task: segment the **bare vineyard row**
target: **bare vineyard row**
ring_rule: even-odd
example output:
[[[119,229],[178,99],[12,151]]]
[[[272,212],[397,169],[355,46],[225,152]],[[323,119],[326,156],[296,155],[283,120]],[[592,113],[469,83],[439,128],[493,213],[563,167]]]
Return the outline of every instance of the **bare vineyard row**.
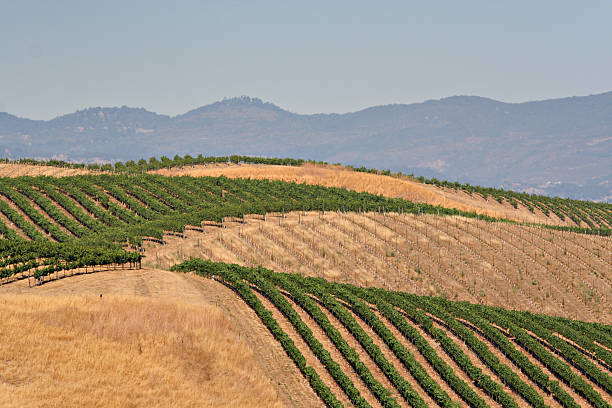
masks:
[[[145,263],[167,267],[175,260],[195,256],[226,262],[235,262],[248,266],[262,265],[271,269],[366,286],[376,286],[426,295],[432,295],[484,304],[502,306],[590,320],[609,322],[612,298],[612,240],[608,237],[598,237],[502,223],[492,223],[460,217],[440,217],[431,215],[325,212],[296,212],[272,217],[249,216],[243,221],[225,223],[225,228],[210,226],[205,228],[206,234],[191,232],[188,239],[167,238],[168,246],[147,245]]]

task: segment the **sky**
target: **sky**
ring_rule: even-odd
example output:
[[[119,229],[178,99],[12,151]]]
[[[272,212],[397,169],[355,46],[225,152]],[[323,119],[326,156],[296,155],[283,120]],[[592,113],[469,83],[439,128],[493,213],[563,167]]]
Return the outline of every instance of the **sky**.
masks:
[[[349,112],[380,104],[420,102],[455,95],[478,95],[508,102],[515,102],[600,93],[612,90],[612,1],[474,1],[305,1],[111,1],[22,1],[0,0],[0,110],[31,119],[47,119],[88,107],[129,105],[173,116],[224,98],[246,95],[260,98],[296,113]]]

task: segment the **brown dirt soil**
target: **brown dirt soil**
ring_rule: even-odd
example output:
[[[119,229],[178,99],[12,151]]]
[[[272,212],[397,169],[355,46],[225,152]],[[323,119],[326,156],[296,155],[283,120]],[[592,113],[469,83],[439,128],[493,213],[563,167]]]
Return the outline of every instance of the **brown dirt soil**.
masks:
[[[341,368],[344,373],[350,378],[354,385],[359,391],[361,396],[373,407],[377,407],[381,406],[380,402],[375,397],[351,366],[347,359],[343,356],[324,331],[308,313],[298,305],[285,293],[286,298],[291,304],[294,309],[311,330],[314,336],[330,354],[332,358]],[[336,394],[337,398],[344,394],[344,391]],[[346,401],[350,402],[346,396],[345,397]],[[345,400],[340,400],[346,405]]]
[[[349,308],[347,308],[357,323],[366,333],[378,347],[381,351],[383,355],[387,360],[396,370],[410,385],[424,401],[428,406],[433,407],[437,405],[435,401],[427,393],[394,353],[376,333],[374,330]],[[407,402],[402,400],[402,397],[398,395],[398,400],[405,404]]]
[[[264,165],[253,165],[249,164],[235,165],[218,164],[214,165],[190,166],[156,170],[152,173],[168,176],[225,176],[231,178],[267,179],[344,188],[356,191],[380,194],[389,197],[402,198],[415,202],[419,202],[509,219],[558,225],[574,225],[569,221],[564,221],[552,214],[549,218],[538,210],[532,213],[525,207],[521,205],[516,209],[506,202],[501,204],[491,197],[486,200],[478,194],[470,195],[464,192],[424,184],[406,177],[402,178],[366,173],[356,172],[341,166],[328,166],[309,164],[298,166]]]
[[[0,287],[0,302],[3,312],[0,333],[0,405],[8,407],[77,406],[145,407],[154,406],[220,406],[229,403],[235,406],[270,406],[311,407],[323,405],[298,370],[254,313],[234,292],[219,283],[191,275],[151,269],[101,272],[52,281],[31,289],[24,280]]]
[[[427,373],[449,396],[449,397],[460,406],[462,401],[461,396],[456,393],[445,381],[420,352],[417,347],[407,340],[391,322],[387,319],[377,310],[372,310],[377,316],[387,327],[395,337],[423,368]],[[459,374],[457,371],[455,374]]]
[[[166,235],[167,246],[146,242],[144,265],[163,269],[191,256],[251,266],[261,265],[274,270],[323,277],[329,280],[405,291],[418,294],[442,296],[452,299],[542,313],[610,324],[612,304],[612,239],[502,223],[493,223],[460,217],[419,216],[395,214],[315,213],[304,213],[287,213],[285,218],[268,214],[266,222],[261,216],[247,216],[247,223],[226,221],[224,229],[210,224],[204,227],[206,233],[186,230],[186,239]]]

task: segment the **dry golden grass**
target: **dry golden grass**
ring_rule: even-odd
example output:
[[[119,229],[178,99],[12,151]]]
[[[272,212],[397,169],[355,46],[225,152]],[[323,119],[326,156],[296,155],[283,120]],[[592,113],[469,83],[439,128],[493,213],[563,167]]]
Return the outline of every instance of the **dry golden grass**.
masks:
[[[216,407],[220,406],[269,407],[283,406],[275,388],[258,367],[251,349],[239,336],[223,310],[215,306],[191,306],[175,302],[171,303],[147,298],[106,295],[101,299],[97,296],[30,296],[0,295],[2,318],[0,325],[0,407]]]
[[[234,165],[218,164],[216,165],[179,167],[157,170],[152,173],[168,176],[219,176],[223,175],[230,178],[241,178],[266,179],[344,188],[360,192],[367,192],[395,198],[401,198],[416,202],[424,203],[497,217],[507,218],[519,221],[526,221],[560,225],[570,225],[571,221],[563,221],[554,215],[548,217],[536,209],[532,214],[527,208],[521,205],[516,209],[507,203],[500,204],[490,196],[487,200],[476,194],[472,196],[463,192],[421,183],[407,177],[401,178],[358,172],[339,166],[306,164],[298,167],[275,165]]]
[[[270,385],[276,393],[283,406],[306,408],[322,404],[303,376],[252,310],[230,289],[215,281],[188,274],[146,268],[139,270],[113,270],[73,276],[48,282],[42,285],[29,287],[26,279],[0,286],[0,299],[29,299],[34,296],[42,302],[62,302],[66,299],[91,299],[93,305],[101,292],[105,301],[110,295],[123,299],[147,302],[153,306],[152,310],[169,305],[169,310],[182,307],[200,314],[210,310],[223,313],[222,323],[230,325],[224,331],[219,347],[225,347],[226,342],[234,342],[241,346],[247,345],[250,350],[243,359],[253,381],[264,381],[264,386],[260,387],[265,396]],[[59,342],[60,348],[64,342],[44,333],[47,342]],[[279,405],[273,401],[262,401],[254,399],[252,404]],[[232,398],[233,384],[228,381],[228,392],[222,391],[228,398]],[[241,367],[224,371],[228,376],[235,372],[242,376]],[[246,382],[246,391],[258,391]],[[0,396],[0,407],[6,398],[1,391]],[[43,315],[53,309],[42,307]],[[22,310],[24,316],[31,321],[31,315]],[[2,349],[0,345],[0,364],[4,358]],[[183,360],[185,365],[192,365],[191,360]],[[4,382],[0,366],[0,384]],[[215,342],[214,337],[201,342]],[[5,329],[0,322],[0,333]],[[234,401],[228,400],[227,405],[232,405]],[[43,401],[33,397],[31,401]],[[179,400],[174,406],[182,406]],[[224,351],[220,350],[219,356],[223,356]],[[198,403],[194,406],[207,405]],[[45,326],[42,333],[49,328]],[[198,392],[204,392],[202,387]]]
[[[150,173],[171,176],[189,175],[197,177],[202,176],[226,176],[230,178],[243,178],[266,179],[345,188],[361,192],[368,192],[396,198],[401,198],[416,202],[424,203],[497,217],[507,218],[513,220],[534,222],[557,225],[576,225],[568,218],[562,220],[552,213],[548,217],[536,208],[533,213],[520,203],[516,209],[506,202],[500,204],[491,197],[484,199],[478,194],[470,195],[464,192],[420,183],[408,177],[399,178],[373,174],[356,172],[342,166],[326,165],[317,165],[308,163],[298,167],[274,165],[226,164],[219,164],[178,167],[153,171]],[[100,174],[86,169],[67,169],[49,166],[42,166],[19,164],[0,164],[0,177],[38,176],[43,175],[55,177],[63,177],[84,174]]]
[[[64,177],[85,174],[91,174],[93,173],[86,169],[78,169],[64,168],[49,166],[44,166],[21,164],[10,164],[2,163],[0,166],[0,177],[39,176]]]

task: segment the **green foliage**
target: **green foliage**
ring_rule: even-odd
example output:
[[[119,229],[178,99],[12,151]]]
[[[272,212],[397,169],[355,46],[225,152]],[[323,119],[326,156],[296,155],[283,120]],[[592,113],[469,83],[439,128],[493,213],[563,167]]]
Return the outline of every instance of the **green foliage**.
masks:
[[[0,278],[7,278],[20,273],[27,272],[36,278],[42,277],[61,270],[68,270],[90,266],[117,264],[139,264],[142,257],[139,253],[127,251],[115,246],[88,246],[72,243],[58,243],[46,241],[0,240]]]
[[[612,205],[605,203],[601,203],[544,196],[517,192],[509,190],[475,186],[431,178],[417,177],[413,179],[423,183],[451,189],[464,191],[469,194],[479,194],[486,199],[490,196],[500,203],[507,202],[517,209],[519,204],[525,206],[530,212],[534,213],[536,208],[548,216],[552,213],[562,220],[568,217],[577,225],[573,227],[560,227],[571,231],[589,233],[599,235],[610,235],[610,229],[612,225]],[[300,159],[255,157],[239,155],[223,156],[210,156],[206,157],[200,154],[196,157],[175,155],[173,159],[163,156],[159,159],[151,157],[148,162],[142,158],[137,162],[131,160],[125,163],[118,162],[113,165],[107,164],[102,165],[92,164],[87,165],[54,160],[45,162],[28,159],[23,159],[11,162],[5,158],[2,162],[53,166],[80,169],[86,167],[90,170],[97,170],[131,175],[140,174],[157,169],[220,163],[240,163],[293,166],[298,166],[308,163],[328,164],[327,163]],[[363,167],[357,167],[347,166],[354,171],[398,177],[404,176],[401,172],[393,173],[389,170],[380,170]],[[586,224],[589,228],[583,228],[581,224]]]
[[[43,177],[23,177],[0,180],[0,193],[23,213],[21,214],[4,200],[0,200],[0,211],[28,237],[35,240],[53,240],[63,242],[79,239],[89,242],[111,242],[140,244],[142,237],[162,238],[165,231],[182,232],[186,225],[198,225],[204,220],[221,222],[225,217],[241,217],[245,214],[306,210],[332,211],[339,210],[389,211],[474,216],[477,214],[423,204],[416,204],[400,199],[393,199],[366,193],[360,193],[344,189],[264,180],[231,179],[224,177],[168,177],[146,174],[134,176],[101,174],[59,178]],[[16,234],[0,221],[0,232],[6,238],[16,239]]]
[[[371,328],[433,399],[441,406],[450,406],[454,404],[410,354],[370,307],[376,305],[381,314],[390,321],[408,341],[412,342],[453,390],[471,407],[483,407],[487,404],[470,388],[475,384],[503,406],[516,407],[516,403],[496,380],[483,373],[445,332],[435,326],[441,324],[460,338],[495,375],[497,380],[507,385],[532,406],[546,407],[542,397],[532,386],[522,381],[512,369],[499,361],[489,347],[495,347],[523,372],[541,392],[552,395],[562,406],[575,408],[579,406],[557,381],[561,380],[596,407],[609,407],[600,394],[591,387],[582,376],[575,374],[563,360],[567,361],[607,391],[607,375],[591,363],[570,343],[552,334],[551,329],[596,354],[604,361],[609,357],[585,332],[595,330],[598,344],[606,344],[612,341],[612,326],[580,322],[523,312],[506,311],[502,309],[372,288],[358,288],[350,285],[331,283],[319,278],[307,278],[292,274],[280,274],[261,268],[248,268],[194,259],[175,266],[174,270],[192,271],[207,276],[214,274],[223,277],[221,271],[229,269],[238,277],[247,281],[263,292],[288,318],[305,339],[310,331],[292,315],[295,311],[276,287],[280,288],[311,316],[384,405],[393,404],[388,398],[388,394],[369,378],[371,373],[363,372],[356,353],[348,345],[322,312],[321,307],[327,308],[360,344],[405,399],[413,406],[422,406],[423,402],[411,388],[407,388],[402,378],[369,336],[357,322],[349,310]],[[474,384],[468,384],[461,380],[420,334],[415,324],[431,336],[470,378]],[[550,378],[524,354],[529,353],[550,370],[555,378]],[[475,329],[491,343],[485,343],[474,335]],[[334,367],[333,361],[321,360],[327,368]],[[549,351],[543,344],[547,344],[554,352]]]

